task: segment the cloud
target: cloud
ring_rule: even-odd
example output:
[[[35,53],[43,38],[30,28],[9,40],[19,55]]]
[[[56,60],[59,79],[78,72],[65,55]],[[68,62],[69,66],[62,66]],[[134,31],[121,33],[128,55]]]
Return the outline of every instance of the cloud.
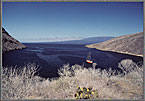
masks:
[[[80,40],[84,38],[81,37],[57,37],[53,38],[34,38],[24,39],[20,39],[22,43],[23,42],[51,42],[64,41],[76,40]]]

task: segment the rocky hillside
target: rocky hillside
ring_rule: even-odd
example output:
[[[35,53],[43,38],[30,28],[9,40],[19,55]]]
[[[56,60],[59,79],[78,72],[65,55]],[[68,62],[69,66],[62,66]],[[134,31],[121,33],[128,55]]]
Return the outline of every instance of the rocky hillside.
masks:
[[[119,37],[114,38],[110,40],[100,43],[88,45],[85,46],[89,48],[94,48],[107,51],[112,51],[121,53],[135,55],[139,56],[143,56],[144,43],[143,39],[144,40],[143,36],[144,36],[143,32],[139,32],[137,33],[128,35],[124,35]]]
[[[11,36],[9,35],[7,31],[3,28],[2,29],[2,51],[3,53],[8,51],[20,49],[26,48],[26,46],[22,44]]]

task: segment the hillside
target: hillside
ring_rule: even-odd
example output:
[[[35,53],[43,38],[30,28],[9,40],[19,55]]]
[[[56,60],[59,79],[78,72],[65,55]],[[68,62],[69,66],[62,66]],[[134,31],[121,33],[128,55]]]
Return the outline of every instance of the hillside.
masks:
[[[75,44],[84,45],[96,43],[103,42],[113,38],[115,37],[88,37],[90,38],[86,38],[78,40],[64,41],[54,42],[50,42],[48,43],[61,44]]]
[[[19,49],[26,48],[26,46],[22,44],[11,36],[9,34],[3,27],[2,29],[2,51],[3,53],[8,51],[15,50]]]
[[[86,47],[91,48],[95,48],[100,50],[111,51],[122,53],[134,55],[141,56],[143,56],[143,47],[144,47],[143,43],[144,45],[143,41],[144,43],[143,38],[143,32],[139,32],[134,34],[125,35],[118,37],[112,39],[101,43],[92,44],[88,45],[86,45]]]

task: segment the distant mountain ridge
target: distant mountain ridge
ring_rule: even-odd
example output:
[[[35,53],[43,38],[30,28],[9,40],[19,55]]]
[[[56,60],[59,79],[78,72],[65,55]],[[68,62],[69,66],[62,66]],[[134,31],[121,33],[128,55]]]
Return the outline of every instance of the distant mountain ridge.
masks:
[[[125,35],[118,37],[112,39],[104,42],[94,44],[86,45],[86,47],[91,48],[95,48],[101,50],[110,51],[122,53],[134,55],[141,56],[143,56],[144,44],[144,37],[143,39],[144,35],[143,32],[139,32],[134,34]]]
[[[3,27],[2,30],[2,51],[3,53],[8,51],[20,49],[26,48],[26,46],[22,44],[17,40],[15,39],[11,36],[9,34]]]
[[[48,42],[48,43],[61,44],[79,44],[84,45],[96,43],[103,42],[113,38],[115,37],[90,37],[88,38],[83,39],[79,40],[75,40],[65,41],[51,42]],[[47,42],[46,42],[46,43],[47,43]]]

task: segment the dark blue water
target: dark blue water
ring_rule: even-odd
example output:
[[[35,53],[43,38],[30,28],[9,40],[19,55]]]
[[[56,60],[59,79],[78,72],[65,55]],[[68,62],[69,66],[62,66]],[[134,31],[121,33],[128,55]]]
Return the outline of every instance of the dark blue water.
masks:
[[[40,76],[45,77],[58,77],[57,70],[63,66],[63,65],[68,63],[71,65],[77,64],[82,65],[83,65],[87,68],[92,66],[91,64],[87,64],[86,61],[87,55],[91,50],[92,56],[92,60],[97,64],[96,68],[107,69],[110,67],[113,69],[118,69],[118,64],[121,60],[126,59],[131,59],[135,62],[142,62],[144,58],[135,56],[119,54],[119,53],[100,51],[95,49],[86,48],[84,45],[77,45],[59,44],[45,44],[35,43],[31,44],[29,43],[25,44],[27,47],[26,49],[11,51],[3,54],[2,61],[3,68],[4,67],[17,66],[17,67],[26,65],[26,64],[30,63],[34,63],[40,67],[39,74]]]

